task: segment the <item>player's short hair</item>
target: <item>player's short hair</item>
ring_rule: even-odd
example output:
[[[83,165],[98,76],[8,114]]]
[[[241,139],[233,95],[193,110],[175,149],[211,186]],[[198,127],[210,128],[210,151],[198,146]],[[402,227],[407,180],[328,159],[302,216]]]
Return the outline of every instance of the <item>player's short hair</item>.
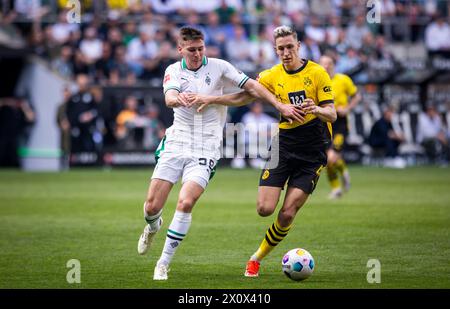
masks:
[[[204,36],[202,32],[200,30],[190,27],[183,27],[180,29],[179,36],[179,40],[180,44],[187,41],[198,40],[204,40]]]
[[[382,114],[383,113],[390,112],[395,113],[396,111],[396,109],[394,105],[393,104],[389,104],[388,103],[381,105]]]
[[[336,59],[336,55],[333,51],[329,50],[327,50],[322,56],[322,57],[326,57],[330,58],[333,64],[334,65],[335,65],[337,60]]]
[[[294,31],[291,27],[283,25],[276,28],[273,32],[274,42],[277,38],[284,37],[291,35],[293,36],[295,40],[298,40],[296,31]]]

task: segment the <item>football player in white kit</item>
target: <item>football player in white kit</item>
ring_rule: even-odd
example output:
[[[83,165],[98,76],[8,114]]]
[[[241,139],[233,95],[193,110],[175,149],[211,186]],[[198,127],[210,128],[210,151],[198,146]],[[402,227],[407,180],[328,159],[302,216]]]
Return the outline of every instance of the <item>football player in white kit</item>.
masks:
[[[167,131],[156,152],[157,163],[150,183],[146,200],[144,204],[144,216],[147,223],[139,239],[138,246],[138,254],[145,254],[148,250],[155,235],[162,225],[162,210],[172,187],[181,178],[182,182],[175,213],[168,229],[165,244],[161,255],[154,269],[154,280],[167,280],[170,263],[177,249],[189,230],[192,218],[192,210],[196,202],[204,191],[214,172],[215,167],[220,156],[220,149],[227,110],[225,106],[212,105],[199,113],[196,107],[189,101],[187,93],[195,93],[211,95],[222,95],[226,87],[230,85],[244,89],[254,97],[262,99],[268,102],[278,109],[285,118],[299,121],[303,120],[303,114],[293,105],[286,105],[279,102],[268,90],[224,60],[206,57],[203,33],[193,28],[185,27],[180,30],[178,42],[178,51],[182,57],[181,61],[174,63],[166,69],[163,85],[166,105],[174,110],[174,123]]]

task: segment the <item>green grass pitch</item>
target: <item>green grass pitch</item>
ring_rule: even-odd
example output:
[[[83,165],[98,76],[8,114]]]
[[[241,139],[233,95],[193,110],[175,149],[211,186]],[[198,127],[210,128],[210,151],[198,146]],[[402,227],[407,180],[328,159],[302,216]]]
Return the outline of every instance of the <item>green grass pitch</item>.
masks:
[[[152,281],[153,267],[161,252],[167,229],[176,205],[178,185],[172,191],[163,213],[165,223],[147,256],[137,255],[137,241],[144,225],[142,207],[152,169],[120,170],[77,170],[61,173],[25,173],[7,170],[0,171],[0,288],[241,288],[245,289],[362,288],[450,288],[450,170],[441,168],[421,167],[399,170],[359,167],[351,167],[352,190],[339,201],[330,201],[326,198],[329,188],[324,174],[315,192],[300,212],[289,235],[263,262],[259,278],[245,278],[243,274],[246,261],[257,248],[266,230],[276,216],[262,218],[257,215],[255,205],[259,171],[219,168],[212,182],[194,209],[192,227],[173,260],[168,282],[156,282]],[[290,281],[281,271],[281,258],[286,251],[297,247],[307,248],[315,258],[316,268],[312,277],[303,282]],[[381,284],[369,284],[366,279],[368,259],[378,259],[381,264]],[[72,258],[81,262],[81,284],[69,284],[66,280],[68,269],[66,264]]]

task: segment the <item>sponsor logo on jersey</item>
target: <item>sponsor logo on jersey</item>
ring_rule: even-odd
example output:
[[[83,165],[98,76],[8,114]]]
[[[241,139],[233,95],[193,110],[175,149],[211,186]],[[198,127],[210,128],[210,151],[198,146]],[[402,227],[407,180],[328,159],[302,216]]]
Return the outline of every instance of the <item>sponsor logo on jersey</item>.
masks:
[[[166,75],[165,75],[164,79],[163,84],[167,83],[170,79],[170,75],[168,74]]]
[[[323,89],[324,92],[331,92],[332,90],[331,86],[325,86]]]

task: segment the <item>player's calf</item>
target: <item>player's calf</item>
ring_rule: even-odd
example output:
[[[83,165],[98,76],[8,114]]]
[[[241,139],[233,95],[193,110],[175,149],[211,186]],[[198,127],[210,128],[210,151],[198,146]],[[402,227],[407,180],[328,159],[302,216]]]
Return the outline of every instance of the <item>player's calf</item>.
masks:
[[[348,192],[351,186],[350,174],[349,173],[347,169],[346,171],[344,171],[342,175],[343,187],[345,192]]]
[[[274,213],[276,206],[273,201],[267,200],[263,198],[258,198],[257,203],[257,211],[260,216],[264,217],[272,215]]]

